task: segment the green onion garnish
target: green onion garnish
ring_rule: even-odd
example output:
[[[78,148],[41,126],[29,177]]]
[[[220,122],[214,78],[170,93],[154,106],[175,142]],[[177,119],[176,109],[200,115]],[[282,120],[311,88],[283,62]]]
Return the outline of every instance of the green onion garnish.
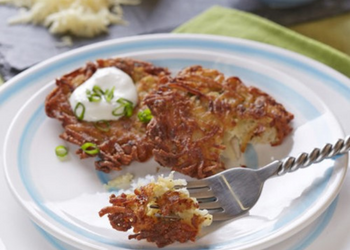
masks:
[[[85,143],[81,146],[81,149],[86,153],[90,155],[95,155],[99,153],[99,149],[95,143],[87,142]]]
[[[152,117],[151,111],[150,109],[146,109],[142,111],[139,111],[138,114],[138,118],[141,122],[146,123],[147,123],[151,120],[153,116]]]
[[[102,98],[101,97],[99,94],[93,93],[92,94],[88,96],[88,100],[91,102],[100,102]]]
[[[92,91],[93,89],[93,92],[100,95],[104,95],[104,91],[99,87],[100,86],[94,85]]]
[[[107,102],[111,102],[111,101],[114,97],[114,92],[115,88],[114,86],[109,90],[108,88],[105,92],[105,99]]]
[[[96,128],[101,131],[106,132],[108,132],[110,129],[110,123],[108,121],[104,120],[101,120],[94,123],[95,128]]]
[[[78,102],[75,107],[74,112],[74,113],[78,120],[83,120],[85,112],[85,106],[80,102]]]
[[[56,147],[55,150],[56,156],[60,157],[58,158],[62,158],[64,157],[68,154],[68,150],[65,146],[61,145],[60,145]]]
[[[133,106],[132,104],[130,105],[126,105],[124,111],[124,116],[129,117],[131,117],[133,112]]]
[[[128,100],[123,98],[119,98],[116,102],[120,104],[120,106],[116,108],[112,111],[112,114],[115,116],[122,116],[131,117],[133,112],[133,104],[132,102]]]
[[[120,106],[116,108],[112,111],[112,115],[115,116],[123,116],[124,114],[124,106],[120,105]]]

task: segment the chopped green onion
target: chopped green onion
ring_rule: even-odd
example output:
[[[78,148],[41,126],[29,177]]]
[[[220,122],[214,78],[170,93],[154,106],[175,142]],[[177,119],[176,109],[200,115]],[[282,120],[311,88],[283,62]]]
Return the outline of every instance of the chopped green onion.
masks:
[[[81,149],[86,153],[90,155],[95,155],[99,153],[99,149],[97,145],[95,143],[87,142],[85,143],[81,146]]]
[[[120,106],[116,108],[112,111],[112,115],[115,116],[122,116],[124,115],[124,111],[125,107],[121,105]],[[118,113],[118,110],[121,110],[121,112],[119,111]]]
[[[100,86],[94,85],[92,91],[93,89],[93,92],[100,95],[104,95],[104,91],[99,87]]]
[[[101,97],[99,94],[93,93],[89,96],[88,95],[88,100],[91,102],[100,102],[102,98]]]
[[[107,102],[111,102],[111,101],[114,97],[114,93],[115,87],[113,86],[109,91],[108,88],[105,92],[105,99]]]
[[[132,104],[130,105],[126,105],[124,111],[124,116],[129,117],[131,117],[133,112],[133,106]]]
[[[101,120],[94,123],[95,128],[96,128],[101,131],[106,132],[108,132],[110,129],[110,123],[108,121],[104,120]]]
[[[115,116],[122,116],[131,117],[133,112],[133,104],[132,102],[128,100],[123,98],[119,98],[116,102],[120,104],[120,106],[116,108],[112,111],[112,114]]]
[[[75,107],[74,112],[74,113],[78,120],[83,120],[85,112],[85,106],[80,102],[78,102]]]
[[[133,104],[132,102],[128,100],[123,98],[120,98],[116,101],[119,103],[124,106],[124,116],[129,117],[131,117],[133,109]]]
[[[124,98],[120,98],[115,102],[122,104],[123,105],[128,105],[126,104],[132,105],[134,104],[130,101]]]
[[[150,109],[146,109],[142,111],[139,111],[138,114],[138,118],[141,122],[146,123],[147,123],[151,120],[153,116],[152,117],[151,111]]]
[[[68,153],[68,149],[64,146],[62,145],[60,145],[56,147],[55,150],[56,156],[60,157],[61,158],[65,157]]]

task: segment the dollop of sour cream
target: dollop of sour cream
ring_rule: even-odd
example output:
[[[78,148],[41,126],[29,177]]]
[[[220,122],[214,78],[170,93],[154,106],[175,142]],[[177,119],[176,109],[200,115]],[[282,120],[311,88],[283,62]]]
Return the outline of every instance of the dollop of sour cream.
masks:
[[[131,102],[134,108],[137,105],[138,99],[137,91],[134,83],[130,76],[118,68],[113,67],[99,68],[90,78],[74,90],[69,99],[70,104],[73,111],[81,112],[84,108],[84,113],[81,120],[94,122],[104,120],[119,120],[122,116],[113,115],[113,111],[119,108],[122,104],[116,101],[121,98]],[[104,92],[113,90],[113,98],[109,100],[103,94],[98,101],[93,101],[89,100],[89,93],[94,93],[92,89],[96,86]],[[76,110],[77,104],[79,110]]]

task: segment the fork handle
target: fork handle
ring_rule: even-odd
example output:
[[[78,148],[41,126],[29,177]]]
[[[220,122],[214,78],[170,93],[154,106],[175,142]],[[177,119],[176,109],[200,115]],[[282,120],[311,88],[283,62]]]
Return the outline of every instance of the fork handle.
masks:
[[[293,157],[288,157],[280,161],[280,165],[277,174],[279,176],[283,175],[289,172],[294,172],[300,168],[304,168],[309,166],[314,163],[317,163],[329,158],[347,153],[350,149],[350,136],[348,136],[344,139],[340,139],[334,144],[327,143],[322,149],[316,148],[309,154],[307,153],[301,153],[297,158]]]

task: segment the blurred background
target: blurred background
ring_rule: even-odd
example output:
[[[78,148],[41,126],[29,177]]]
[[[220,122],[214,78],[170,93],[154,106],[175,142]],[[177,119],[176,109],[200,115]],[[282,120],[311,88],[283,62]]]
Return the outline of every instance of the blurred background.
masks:
[[[329,45],[345,53],[350,55],[350,0],[214,0],[143,0],[139,5],[122,5],[124,20],[128,23],[124,25],[113,25],[109,27],[109,32],[92,38],[81,38],[73,37],[73,44],[69,46],[62,45],[62,37],[50,34],[45,27],[31,24],[8,25],[8,20],[19,13],[19,9],[12,5],[0,4],[0,71],[3,81],[8,80],[25,69],[41,61],[61,53],[84,45],[116,38],[143,34],[164,33],[170,32],[180,25],[203,12],[214,5],[245,11],[265,18]]]

